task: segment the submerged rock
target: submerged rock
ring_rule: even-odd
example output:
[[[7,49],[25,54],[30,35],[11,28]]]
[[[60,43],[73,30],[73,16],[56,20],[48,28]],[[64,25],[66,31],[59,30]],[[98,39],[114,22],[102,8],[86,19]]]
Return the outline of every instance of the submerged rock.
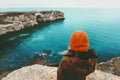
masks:
[[[8,76],[2,79],[3,80],[58,80],[56,79],[57,77],[57,68],[55,67],[49,67],[36,64],[35,65],[24,67],[20,69],[14,71],[7,75]],[[88,75],[86,80],[120,80],[120,76],[112,75],[114,74],[106,73],[104,72],[99,70],[95,70],[95,72],[89,75]]]
[[[28,63],[28,65],[39,64],[44,65],[48,65],[48,64],[47,60],[45,60],[47,56],[51,53],[51,50],[44,50],[34,56],[32,60]]]
[[[58,67],[60,60],[62,57],[62,55],[56,53],[52,53],[51,50],[44,50],[34,56],[33,59],[27,64],[30,65],[37,64],[50,66],[57,67]]]
[[[59,20],[64,19],[64,13],[59,11],[41,11],[37,12],[1,12],[0,15],[0,35],[6,34],[7,32],[11,32],[21,30],[27,27],[34,27],[32,26],[36,25],[41,22],[47,22]]]

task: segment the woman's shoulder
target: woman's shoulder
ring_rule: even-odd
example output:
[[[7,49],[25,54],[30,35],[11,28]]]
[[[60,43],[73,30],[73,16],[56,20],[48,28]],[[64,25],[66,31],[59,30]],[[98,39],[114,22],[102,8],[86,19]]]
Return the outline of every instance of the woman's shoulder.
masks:
[[[63,56],[62,59],[62,61],[66,61],[70,60],[70,57],[66,56]]]

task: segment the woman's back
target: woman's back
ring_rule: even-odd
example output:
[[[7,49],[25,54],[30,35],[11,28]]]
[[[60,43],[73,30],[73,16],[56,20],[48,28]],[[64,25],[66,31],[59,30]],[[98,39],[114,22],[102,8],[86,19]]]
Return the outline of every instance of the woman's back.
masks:
[[[87,75],[95,70],[96,58],[94,57],[95,58],[92,57],[87,59],[85,58],[86,59],[81,58],[83,59],[80,58],[81,56],[80,57],[75,55],[76,56],[65,55],[62,59],[58,69],[58,76],[57,74],[58,78],[57,80],[85,80],[85,79]],[[89,61],[90,59],[93,60],[92,63]],[[94,55],[94,52],[93,53]]]

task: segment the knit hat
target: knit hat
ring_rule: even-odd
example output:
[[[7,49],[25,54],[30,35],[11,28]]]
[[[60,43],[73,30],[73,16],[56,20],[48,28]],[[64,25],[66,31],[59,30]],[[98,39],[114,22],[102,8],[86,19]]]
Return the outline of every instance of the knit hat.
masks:
[[[78,52],[84,52],[88,51],[89,46],[89,42],[88,37],[86,33],[82,31],[77,31],[73,33],[70,38],[70,49],[75,51]]]

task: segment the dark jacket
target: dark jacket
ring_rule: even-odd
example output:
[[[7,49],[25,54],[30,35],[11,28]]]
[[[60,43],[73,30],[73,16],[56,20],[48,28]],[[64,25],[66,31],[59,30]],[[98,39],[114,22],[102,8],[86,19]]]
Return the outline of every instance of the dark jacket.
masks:
[[[96,59],[97,57],[96,52],[93,50],[89,50],[89,51],[84,53],[80,53],[80,55],[73,55],[75,56],[67,55],[63,56],[63,57],[59,65],[57,72],[57,80],[85,80],[86,76],[91,73],[94,72],[95,68],[95,66],[97,59]],[[82,54],[84,55],[81,55]]]

